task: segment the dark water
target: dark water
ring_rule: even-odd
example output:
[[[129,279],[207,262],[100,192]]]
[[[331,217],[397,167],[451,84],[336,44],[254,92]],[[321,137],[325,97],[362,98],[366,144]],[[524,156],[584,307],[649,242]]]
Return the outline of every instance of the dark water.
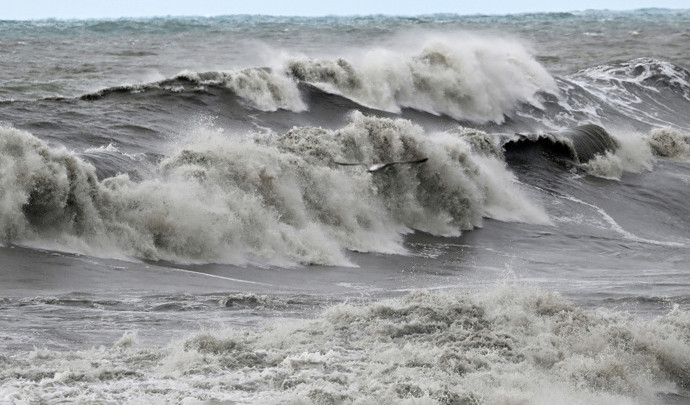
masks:
[[[1,67],[0,116],[0,403],[449,403],[458,404],[688,403],[690,380],[690,232],[690,130],[689,11],[651,10],[467,17],[453,16],[325,18],[229,17],[125,20],[0,22]],[[377,171],[367,172],[368,164],[422,160]]]

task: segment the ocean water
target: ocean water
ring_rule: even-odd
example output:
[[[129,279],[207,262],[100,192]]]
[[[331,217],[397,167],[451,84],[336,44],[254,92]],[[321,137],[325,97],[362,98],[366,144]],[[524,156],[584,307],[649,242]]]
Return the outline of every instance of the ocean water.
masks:
[[[0,21],[0,403],[372,404],[689,404],[690,395],[690,10],[648,10],[490,16],[348,17],[300,18],[245,16],[64,21]],[[420,161],[375,170],[369,164]]]

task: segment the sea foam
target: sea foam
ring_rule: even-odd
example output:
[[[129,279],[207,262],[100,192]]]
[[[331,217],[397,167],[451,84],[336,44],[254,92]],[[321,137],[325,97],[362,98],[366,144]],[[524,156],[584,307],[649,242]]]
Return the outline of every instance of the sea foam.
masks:
[[[373,49],[354,56],[352,61],[346,59],[286,58],[283,62],[285,72],[295,78],[315,85],[326,91],[343,95],[367,106],[391,112],[399,112],[404,108],[411,108],[436,114],[444,114],[459,120],[467,120],[478,123],[494,122],[502,123],[520,103],[530,104],[538,108],[543,107],[537,93],[544,92],[556,93],[556,82],[520,42],[504,38],[487,36],[479,37],[466,33],[457,33],[453,38],[443,37],[425,39],[416,49],[410,45],[406,50],[382,49]]]
[[[406,403],[605,404],[662,403],[659,393],[671,393],[688,387],[690,357],[690,318],[688,312],[676,308],[663,317],[645,320],[581,309],[556,294],[522,285],[500,285],[483,293],[416,292],[394,299],[358,304],[345,303],[332,306],[312,320],[282,320],[256,330],[221,329],[200,331],[159,348],[140,347],[134,335],[128,333],[113,346],[66,352],[37,349],[27,355],[0,356],[1,398],[18,401],[133,402],[234,401],[256,403]]]

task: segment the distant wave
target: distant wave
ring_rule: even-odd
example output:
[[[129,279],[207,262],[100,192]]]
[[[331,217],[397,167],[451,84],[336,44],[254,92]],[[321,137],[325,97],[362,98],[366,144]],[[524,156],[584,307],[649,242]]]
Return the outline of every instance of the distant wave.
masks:
[[[556,92],[556,83],[544,68],[517,42],[501,38],[480,38],[463,33],[452,44],[447,40],[429,40],[418,53],[411,54],[387,50],[372,50],[362,56],[360,63],[353,63],[341,58],[334,60],[308,59],[289,59],[284,62],[286,72],[297,79],[313,84],[327,91],[343,95],[363,105],[386,111],[400,112],[401,108],[410,108],[435,114],[444,114],[456,119],[480,123],[493,122],[502,123],[507,115],[521,103],[527,103],[538,108],[542,106],[537,94],[541,92]]]
[[[81,100],[90,101],[119,97],[125,102],[134,97],[145,97],[152,103],[161,105],[186,103],[191,110],[203,114],[210,110],[242,120],[253,121],[252,111],[271,112],[285,111],[306,116],[303,122],[318,123],[342,122],[342,117],[353,109],[385,116],[399,116],[417,120],[425,113],[429,122],[435,117],[440,123],[450,121],[467,125],[506,130],[535,132],[545,128],[554,131],[587,123],[609,126],[624,126],[646,131],[653,127],[668,126],[690,131],[690,118],[686,113],[690,105],[690,72],[679,66],[652,59],[638,59],[616,65],[604,65],[588,69],[568,77],[553,79],[526,54],[520,59],[488,53],[480,59],[468,58],[443,44],[433,43],[419,54],[407,57],[388,51],[375,53],[360,66],[342,58],[333,60],[283,59],[283,68],[247,68],[223,72],[184,72],[172,78],[153,83],[109,88],[81,96]],[[300,123],[300,119],[296,116],[290,120]]]
[[[120,86],[104,89],[81,96],[81,100],[96,100],[111,96],[135,93],[152,93],[156,95],[161,93],[190,93],[207,91],[207,87],[223,87],[231,91],[247,103],[250,107],[264,111],[274,111],[282,109],[298,112],[305,111],[307,107],[302,100],[296,82],[283,75],[275,74],[266,69],[256,68],[247,68],[224,72],[208,72],[204,73],[186,72],[181,73],[173,78],[145,84]]]
[[[149,84],[109,88],[82,96],[86,100],[92,100],[115,94],[161,90],[170,92],[203,91],[206,86],[223,86],[233,92],[251,107],[264,111],[287,110],[300,113],[310,107],[302,99],[298,85],[305,82],[326,92],[341,95],[365,107],[396,113],[407,108],[476,123],[502,123],[521,103],[543,109],[539,93],[555,93],[557,89],[555,81],[537,61],[517,42],[499,38],[482,38],[464,34],[452,45],[447,39],[431,40],[423,44],[418,52],[412,53],[381,49],[364,52],[351,61],[341,58],[330,60],[291,57],[287,56],[272,69],[246,68],[223,72],[196,73],[184,72],[171,79]]]

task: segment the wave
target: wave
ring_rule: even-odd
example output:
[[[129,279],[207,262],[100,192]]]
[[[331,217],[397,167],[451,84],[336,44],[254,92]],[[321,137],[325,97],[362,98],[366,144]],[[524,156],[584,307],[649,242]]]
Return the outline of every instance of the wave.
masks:
[[[254,68],[247,68],[230,71],[198,73],[192,72],[183,72],[172,78],[146,84],[121,86],[108,88],[81,96],[82,100],[92,101],[118,94],[126,94],[152,92],[158,96],[157,90],[166,93],[197,93],[206,91],[208,86],[221,86],[231,91],[248,104],[252,108],[264,111],[274,111],[282,109],[298,112],[305,111],[307,107],[302,100],[296,82],[283,75],[271,73],[268,69]]]
[[[613,152],[619,147],[619,143],[603,127],[593,124],[588,124],[556,132],[547,132],[532,134],[517,134],[503,144],[507,153],[513,153],[528,148],[539,147],[546,153],[571,160],[580,164],[585,163],[598,156]]]
[[[555,294],[523,286],[499,286],[485,293],[464,294],[417,291],[399,298],[362,304],[339,304],[327,309],[313,320],[283,320],[252,331],[232,329],[200,331],[161,348],[139,347],[135,333],[127,333],[111,347],[64,352],[37,348],[26,355],[0,355],[0,377],[4,380],[0,395],[20,401],[48,398],[52,400],[122,402],[176,402],[195,399],[214,402],[281,403],[546,403],[567,404],[661,402],[659,395],[683,397],[682,390],[689,388],[690,374],[690,313],[677,308],[655,319],[642,319],[581,309]]]
[[[548,215],[521,190],[499,157],[475,153],[469,143],[454,134],[429,135],[409,121],[370,117],[355,112],[349,125],[334,131],[311,127],[297,127],[283,135],[269,134],[239,137],[210,130],[199,130],[159,163],[153,175],[137,181],[125,173],[99,181],[95,168],[64,148],[53,149],[27,132],[3,127],[0,142],[0,181],[4,192],[0,197],[0,234],[5,241],[16,242],[51,240],[88,254],[105,255],[116,254],[146,259],[194,262],[262,263],[284,265],[293,263],[350,264],[343,250],[405,253],[400,236],[415,229],[439,235],[454,235],[481,225],[483,216],[509,221],[548,223]],[[430,160],[423,165],[394,167],[382,175],[372,175],[356,168],[345,169],[333,163],[337,161],[379,162],[409,160],[425,156]]]
[[[193,263],[215,262],[288,266],[296,264],[352,265],[345,251],[405,254],[402,235],[417,230],[449,237],[482,225],[483,218],[549,224],[549,216],[518,184],[507,165],[524,161],[526,167],[536,164],[532,150],[583,169],[586,173],[607,178],[620,178],[623,172],[651,171],[653,154],[687,160],[688,135],[671,129],[653,130],[649,135],[616,132],[615,137],[599,126],[590,124],[565,130],[501,137],[463,126],[443,133],[429,133],[408,120],[383,118],[353,113],[350,124],[335,130],[298,126],[283,134],[268,133],[240,136],[211,128],[200,128],[169,148],[169,155],[125,154],[112,145],[74,153],[62,148],[52,149],[29,133],[4,127],[0,144],[0,184],[5,191],[0,198],[0,233],[4,242],[103,256]],[[338,161],[372,163],[421,159],[429,159],[419,166],[396,166],[381,174],[369,174],[362,168],[337,166]]]
[[[651,170],[653,154],[648,140],[642,133],[626,131],[616,135],[616,141],[619,146],[615,151],[606,151],[606,153],[600,154],[587,162],[582,167],[588,174],[609,179],[621,179],[622,173],[637,173]]]
[[[516,135],[500,138],[500,150],[491,150],[497,145],[479,146],[497,156],[503,156],[511,162],[524,162],[528,165],[534,164],[534,156],[531,152],[536,150],[546,157],[567,164],[574,164],[588,174],[609,179],[620,179],[624,172],[635,173],[652,170],[654,156],[681,161],[690,161],[690,133],[670,128],[655,128],[647,133],[620,129],[610,133],[598,125],[588,124],[555,132],[540,132],[532,134],[517,133]],[[491,142],[488,138],[483,142]]]
[[[618,64],[593,67],[563,78],[553,78],[521,47],[505,39],[460,36],[462,46],[450,46],[447,39],[425,42],[417,53],[389,50],[373,50],[346,58],[316,59],[281,56],[272,68],[245,68],[222,72],[183,72],[172,78],[146,84],[108,88],[81,96],[82,100],[91,101],[120,96],[125,103],[131,98],[142,97],[166,110],[184,105],[186,113],[213,113],[262,127],[285,130],[284,122],[331,126],[353,109],[388,117],[395,116],[415,120],[428,127],[448,127],[448,123],[478,126],[486,129],[534,132],[546,128],[555,131],[589,122],[604,126],[629,127],[642,132],[659,125],[690,129],[685,112],[690,106],[690,72],[679,66],[653,59],[638,59]],[[291,117],[270,117],[268,113],[284,114],[280,111],[292,113]],[[267,113],[257,117],[256,110]]]
[[[333,60],[283,56],[270,69],[253,67],[223,72],[184,72],[171,79],[149,84],[115,87],[84,95],[81,99],[94,100],[113,94],[162,90],[169,92],[185,92],[204,91],[207,86],[222,86],[232,91],[252,108],[267,111],[286,110],[300,113],[308,109],[298,85],[303,84],[314,86],[327,93],[342,95],[363,107],[399,114],[405,108],[477,123],[501,123],[522,104],[543,108],[540,93],[557,93],[556,82],[548,73],[519,42],[499,37],[480,37],[458,32],[453,39],[437,38],[409,47],[417,51],[397,51],[390,49],[374,49],[354,55],[348,60],[342,57]]]
[[[458,35],[452,41],[436,39],[427,41],[418,53],[412,54],[387,50],[372,50],[362,56],[357,64],[340,58],[334,60],[312,59],[289,59],[284,62],[286,72],[299,80],[313,84],[326,91],[341,94],[366,106],[397,113],[403,108],[410,108],[435,114],[445,114],[455,119],[481,123],[491,122],[500,123],[522,102],[541,108],[538,92],[556,92],[556,83],[548,73],[520,43],[505,38],[477,37],[464,33]]]
[[[202,75],[190,72],[183,73],[177,76],[178,79],[183,78],[191,80],[202,85],[216,85],[221,84],[234,92],[253,107],[265,111],[274,111],[280,109],[284,109],[296,112],[305,111],[307,107],[302,100],[296,82],[285,76],[273,73],[265,69],[250,68],[240,70]]]
[[[690,161],[690,133],[667,127],[665,128],[655,128],[645,134],[635,131],[617,131],[615,137],[612,137],[618,148],[609,149],[592,157],[581,166],[589,174],[610,179],[620,179],[624,172],[637,172],[653,170],[653,157],[667,158],[685,162]]]

